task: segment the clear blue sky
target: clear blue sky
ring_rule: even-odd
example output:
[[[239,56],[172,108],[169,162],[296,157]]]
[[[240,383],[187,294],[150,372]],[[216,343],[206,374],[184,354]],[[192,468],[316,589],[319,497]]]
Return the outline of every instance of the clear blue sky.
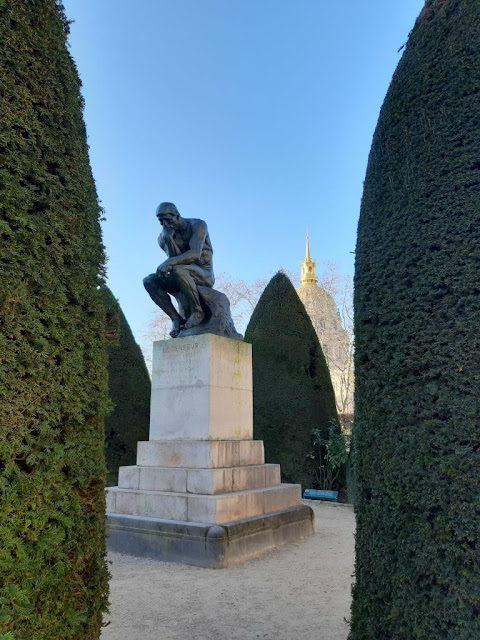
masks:
[[[108,256],[108,284],[121,304],[138,341],[147,327],[154,306],[142,286],[142,277],[154,271],[164,258],[156,242],[160,227],[154,213],[159,201],[174,201],[184,216],[206,219],[214,248],[214,270],[247,280],[270,276],[280,268],[297,273],[303,255],[305,230],[309,229],[312,255],[320,267],[324,261],[336,261],[343,273],[352,273],[356,231],[362,187],[371,140],[380,107],[409,32],[424,0],[144,0],[64,0],[67,16],[71,21],[70,46],[82,79],[91,161],[99,195],[106,212],[104,239]]]

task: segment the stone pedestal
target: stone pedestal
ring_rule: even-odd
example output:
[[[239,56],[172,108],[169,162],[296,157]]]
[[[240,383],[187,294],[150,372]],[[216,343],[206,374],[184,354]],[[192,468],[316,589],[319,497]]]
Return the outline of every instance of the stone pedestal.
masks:
[[[149,440],[251,440],[253,436],[253,396],[251,356],[251,345],[238,340],[233,340],[210,334],[200,336],[155,342],[153,351],[150,429]]]
[[[150,431],[149,442],[138,442],[137,465],[120,468],[118,487],[107,488],[107,524],[109,548],[116,551],[203,566],[224,567],[313,532],[313,511],[301,503],[301,485],[280,484],[280,465],[264,463],[263,442],[253,440],[253,398],[251,344],[210,334],[154,343]]]

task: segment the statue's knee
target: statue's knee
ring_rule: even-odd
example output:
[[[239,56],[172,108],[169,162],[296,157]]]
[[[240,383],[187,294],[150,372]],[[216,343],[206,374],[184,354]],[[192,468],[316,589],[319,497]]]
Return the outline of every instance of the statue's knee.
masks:
[[[156,288],[156,275],[154,274],[150,274],[150,275],[144,278],[143,280],[143,284],[146,290],[148,291]]]

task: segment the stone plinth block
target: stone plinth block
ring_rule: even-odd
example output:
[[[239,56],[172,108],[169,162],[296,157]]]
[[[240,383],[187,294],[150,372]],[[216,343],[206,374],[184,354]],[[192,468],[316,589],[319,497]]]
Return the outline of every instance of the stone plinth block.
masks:
[[[244,440],[238,441],[182,441],[169,440],[165,441],[141,441],[137,443],[137,466],[202,469],[234,467],[250,465],[260,465],[264,463],[264,452],[263,441]]]
[[[113,487],[107,489],[107,509],[110,513],[202,523],[219,524],[278,511],[301,504],[301,485],[280,484],[275,486],[223,494],[205,495],[190,493],[180,493]]]
[[[251,345],[238,340],[233,340],[210,334],[154,342],[153,350],[150,440],[251,440],[253,436],[253,398]]]
[[[157,467],[144,467],[136,466],[120,467],[118,487],[122,489],[138,489],[152,491],[165,491],[204,494],[209,495],[261,488],[280,484],[280,465],[266,464],[232,468],[196,469]]]
[[[136,556],[154,558],[161,561],[174,562],[210,568],[224,568],[256,556],[270,549],[310,536],[314,531],[314,515],[312,509],[303,505],[273,513],[239,520],[221,525],[193,523],[107,513],[107,543],[109,550]]]

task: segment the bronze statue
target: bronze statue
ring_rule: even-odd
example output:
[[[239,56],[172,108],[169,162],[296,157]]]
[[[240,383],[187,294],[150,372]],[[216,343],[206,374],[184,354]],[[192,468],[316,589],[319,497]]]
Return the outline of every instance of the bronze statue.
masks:
[[[206,223],[199,219],[187,219],[182,217],[173,203],[163,202],[157,207],[156,214],[163,229],[157,241],[168,257],[157,269],[156,273],[148,275],[143,281],[145,288],[152,299],[172,320],[171,338],[210,332],[238,339],[243,338],[236,332],[230,315],[229,302],[225,295],[212,289],[215,281],[212,262],[213,251]],[[170,295],[176,298],[178,305],[178,312],[173,304]]]

